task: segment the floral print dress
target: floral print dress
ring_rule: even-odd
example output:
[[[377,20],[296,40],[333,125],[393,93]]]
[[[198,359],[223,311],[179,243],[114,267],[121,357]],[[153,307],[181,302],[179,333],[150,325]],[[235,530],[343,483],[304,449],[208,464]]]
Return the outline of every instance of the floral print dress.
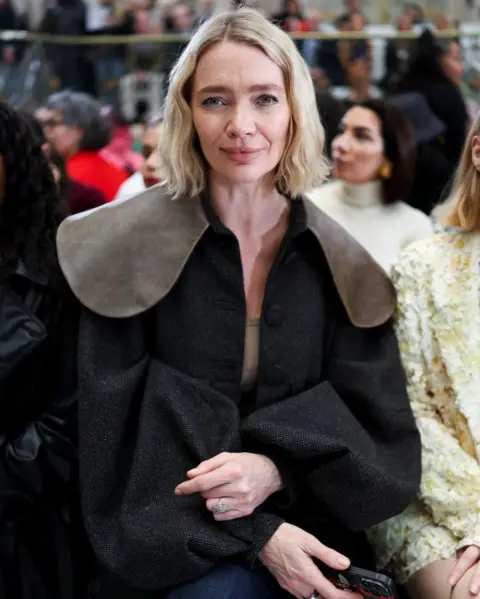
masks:
[[[403,513],[369,531],[369,538],[376,551],[379,569],[389,571],[401,585],[413,574],[436,560],[454,557],[458,549],[472,544],[480,547],[480,353],[480,233],[447,232],[417,243],[404,251],[392,274],[398,295],[397,334],[406,376],[411,403],[422,438],[422,483],[417,500]]]

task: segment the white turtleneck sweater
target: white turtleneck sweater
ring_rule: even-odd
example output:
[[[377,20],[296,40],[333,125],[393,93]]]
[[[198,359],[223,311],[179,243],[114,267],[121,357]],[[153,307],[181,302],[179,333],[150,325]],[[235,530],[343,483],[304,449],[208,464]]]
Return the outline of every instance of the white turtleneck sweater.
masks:
[[[377,262],[389,273],[401,250],[413,242],[430,236],[434,234],[433,222],[423,213],[400,201],[389,205],[384,205],[381,196],[381,181],[375,181],[360,185],[351,185],[338,181],[324,185],[312,191],[308,196],[319,208],[332,218],[346,230],[368,251]]]

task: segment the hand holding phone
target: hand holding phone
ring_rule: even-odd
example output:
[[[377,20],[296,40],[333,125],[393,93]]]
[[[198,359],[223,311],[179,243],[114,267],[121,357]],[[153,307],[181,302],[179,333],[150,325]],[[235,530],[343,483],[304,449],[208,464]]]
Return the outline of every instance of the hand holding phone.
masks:
[[[346,570],[342,571],[333,570],[318,560],[314,560],[317,566],[325,577],[335,585],[338,589],[362,594],[364,598],[375,599],[400,599],[394,582],[388,576],[371,571],[358,568],[352,566]]]

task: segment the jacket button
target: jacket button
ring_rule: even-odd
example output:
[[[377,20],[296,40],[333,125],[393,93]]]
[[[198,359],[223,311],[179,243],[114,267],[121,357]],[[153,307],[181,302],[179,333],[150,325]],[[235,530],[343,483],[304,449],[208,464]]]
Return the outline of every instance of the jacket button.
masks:
[[[278,306],[271,306],[265,311],[264,318],[266,324],[272,326],[276,326],[280,325],[283,320],[283,310]]]
[[[89,583],[88,594],[89,599],[94,599],[98,597],[99,597],[101,589],[101,584],[98,580],[94,580]]]

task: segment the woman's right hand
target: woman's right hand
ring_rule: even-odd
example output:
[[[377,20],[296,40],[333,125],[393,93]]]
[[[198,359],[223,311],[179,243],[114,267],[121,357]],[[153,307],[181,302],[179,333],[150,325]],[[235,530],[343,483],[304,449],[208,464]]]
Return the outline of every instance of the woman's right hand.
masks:
[[[329,581],[322,574],[313,561],[312,556],[334,569],[343,570],[350,566],[349,560],[344,556],[320,543],[315,537],[295,526],[284,523],[262,549],[259,556],[261,561],[276,579],[280,586],[298,599],[310,599],[315,593],[318,598],[329,599],[361,599],[361,595],[339,590]]]
[[[464,548],[457,553],[457,561],[449,579],[449,584],[454,588],[465,575],[471,576],[468,583],[470,594],[473,596],[480,594],[480,548],[472,545]]]

